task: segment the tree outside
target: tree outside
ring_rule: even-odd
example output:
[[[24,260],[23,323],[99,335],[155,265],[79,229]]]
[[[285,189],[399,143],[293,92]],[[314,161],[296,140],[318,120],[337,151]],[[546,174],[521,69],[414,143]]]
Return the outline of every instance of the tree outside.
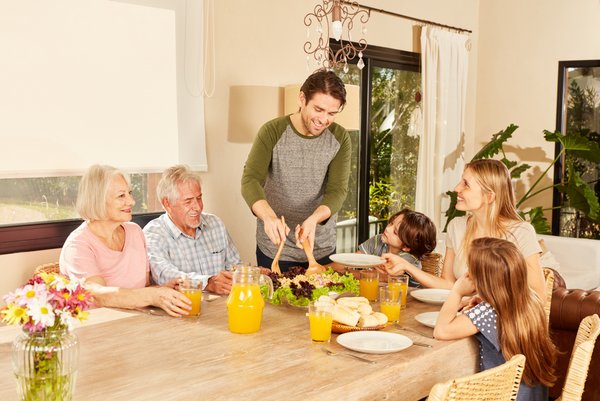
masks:
[[[372,89],[370,111],[370,131],[371,141],[369,175],[369,220],[378,220],[380,227],[385,223],[391,214],[405,207],[414,208],[419,138],[420,133],[410,121],[419,105],[415,98],[420,88],[420,73],[393,68],[374,67],[371,72],[372,80],[371,85]],[[359,193],[365,193],[367,189],[359,189],[358,172],[360,137],[360,131],[350,131],[353,149],[353,155],[348,195],[339,214],[339,220],[357,218],[357,204]],[[346,72],[341,67],[336,72],[346,84],[361,85],[359,69],[354,65],[349,65]]]

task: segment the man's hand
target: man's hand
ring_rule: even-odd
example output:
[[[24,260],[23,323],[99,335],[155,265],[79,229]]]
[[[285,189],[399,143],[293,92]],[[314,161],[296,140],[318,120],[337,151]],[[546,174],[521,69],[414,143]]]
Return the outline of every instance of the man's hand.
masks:
[[[314,248],[314,242],[316,230],[316,226],[317,222],[309,217],[309,218],[304,221],[301,226],[297,225],[295,229],[296,244],[299,248],[303,248],[302,243],[306,241],[312,251]]]
[[[207,285],[205,289],[210,292],[221,295],[226,295],[230,293],[232,285],[232,273],[227,271],[221,271],[215,276],[209,277]]]
[[[176,278],[171,280],[170,280],[161,286],[171,288],[177,290],[181,279],[180,278]]]
[[[331,217],[331,211],[328,206],[320,205],[315,210],[302,224],[295,227],[295,235],[297,247],[302,248],[302,243],[308,239],[308,244],[311,250],[313,250],[317,224],[321,223]]]
[[[286,223],[285,225],[280,218],[274,217],[268,217],[263,220],[264,226],[264,230],[266,234],[269,238],[275,245],[279,245],[281,241],[285,241],[286,237],[290,230]]]
[[[267,201],[263,199],[254,203],[251,208],[253,212],[259,219],[263,221],[265,233],[268,237],[275,245],[279,245],[282,240],[284,241],[290,230],[288,226],[283,223],[276,214]]]

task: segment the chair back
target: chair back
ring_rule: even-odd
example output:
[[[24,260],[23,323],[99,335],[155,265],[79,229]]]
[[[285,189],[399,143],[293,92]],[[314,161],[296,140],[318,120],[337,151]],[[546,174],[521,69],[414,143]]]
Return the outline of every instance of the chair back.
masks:
[[[549,268],[544,268],[543,271],[545,279],[545,288],[546,298],[544,308],[548,327],[550,327],[550,317],[552,297],[554,284],[554,271]]]
[[[556,401],[577,401],[581,400],[584,390],[590,364],[596,341],[600,333],[600,320],[599,315],[596,314],[585,317],[580,323],[566,376],[565,382],[561,396]]]
[[[423,255],[421,262],[422,270],[428,273],[439,277],[441,276],[443,263],[442,255],[438,253],[433,252]]]
[[[429,396],[428,401],[471,401],[476,400],[499,401],[515,401],[516,399],[524,368],[526,358],[521,353],[513,356],[510,360],[499,366],[468,376],[437,384],[431,389]]]
[[[53,262],[55,263],[49,263],[37,266],[34,270],[33,276],[37,275],[43,272],[43,273],[54,274],[60,273],[59,263],[57,262]]]

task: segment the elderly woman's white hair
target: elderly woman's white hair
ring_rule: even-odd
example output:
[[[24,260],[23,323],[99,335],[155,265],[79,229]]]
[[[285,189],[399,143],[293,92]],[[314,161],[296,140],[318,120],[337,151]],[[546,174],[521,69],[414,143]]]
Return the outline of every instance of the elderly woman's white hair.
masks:
[[[179,197],[178,185],[181,183],[195,182],[201,187],[201,179],[199,174],[193,171],[186,165],[175,165],[165,170],[157,186],[157,196],[161,204],[164,198],[168,198],[170,203],[172,204],[176,203]]]
[[[78,213],[83,219],[88,221],[103,220],[107,219],[107,211],[106,206],[109,187],[114,177],[118,176],[122,176],[130,187],[130,178],[115,167],[97,164],[90,167],[83,176],[79,184],[78,194],[76,204],[76,209]]]

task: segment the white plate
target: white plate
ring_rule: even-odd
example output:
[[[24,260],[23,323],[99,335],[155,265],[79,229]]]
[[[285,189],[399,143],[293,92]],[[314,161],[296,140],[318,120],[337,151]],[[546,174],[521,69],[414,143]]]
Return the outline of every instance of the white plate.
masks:
[[[386,261],[378,256],[365,254],[351,253],[341,253],[339,254],[334,254],[329,257],[333,262],[339,263],[348,266],[362,268],[375,266],[382,264]]]
[[[433,328],[435,327],[439,313],[440,312],[425,312],[427,313],[422,313],[415,316],[415,320],[424,325]]]
[[[420,301],[431,304],[443,304],[449,296],[450,290],[446,289],[418,289],[410,292],[411,296]]]
[[[338,336],[336,341],[341,345],[351,350],[365,353],[378,354],[383,354],[397,352],[409,347],[413,344],[411,339],[400,334],[376,331],[356,331],[342,334]]]

